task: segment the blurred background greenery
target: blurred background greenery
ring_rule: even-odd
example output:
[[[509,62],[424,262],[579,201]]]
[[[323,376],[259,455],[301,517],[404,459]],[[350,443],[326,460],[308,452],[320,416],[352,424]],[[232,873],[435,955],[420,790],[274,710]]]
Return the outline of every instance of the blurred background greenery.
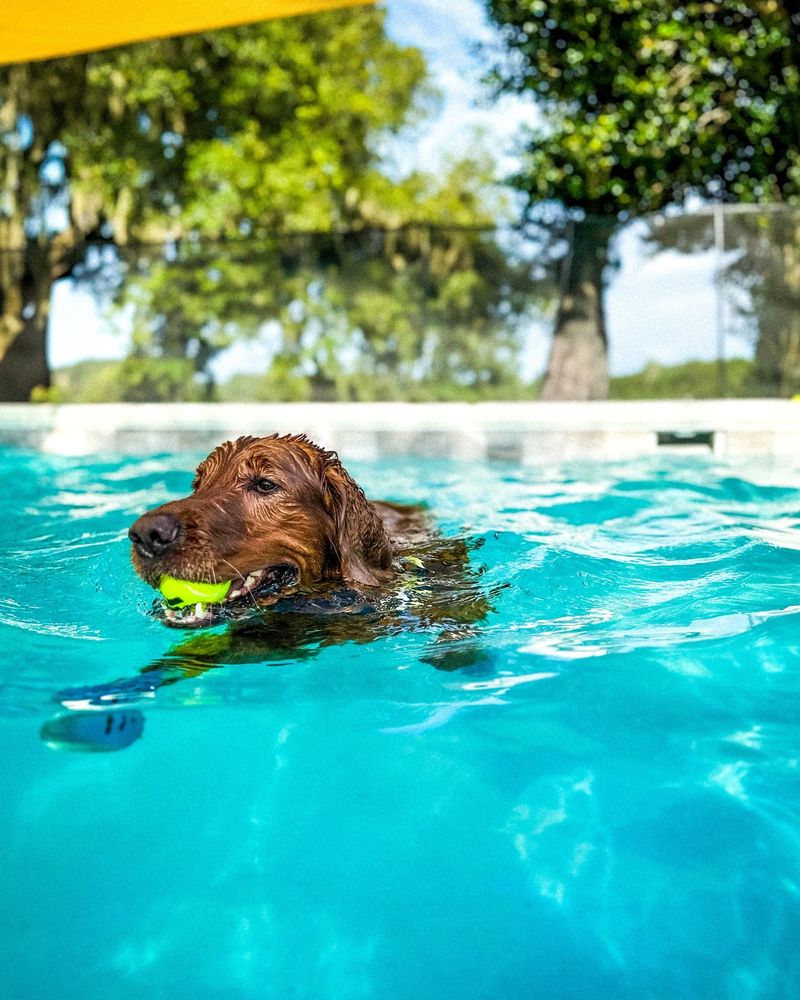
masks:
[[[491,130],[454,145],[444,159],[422,164],[410,152],[424,122],[438,114],[444,97],[422,49],[392,37],[385,7],[356,8],[143,43],[86,55],[0,68],[0,399],[45,401],[683,398],[722,395],[793,395],[800,388],[800,16],[788,2],[727,2],[486,0],[480,47],[473,52],[485,108],[505,115],[512,95],[523,121],[507,149]],[[607,306],[632,232],[646,258],[682,260],[707,275],[713,312],[696,316],[679,364],[648,362],[639,373],[609,375],[616,320]],[[124,357],[50,367],[54,293],[64,286],[90,293],[103,322],[117,333]],[[654,316],[641,285],[625,293],[643,346],[678,336],[680,302],[692,303],[685,279],[677,279]],[[220,376],[219,359],[235,348],[251,360],[245,370]],[[459,4],[430,0],[432,32],[448,16],[459,19]],[[549,344],[538,365],[530,344],[546,329]],[[86,333],[77,321],[67,334],[78,345]],[[750,346],[729,358],[732,342]]]

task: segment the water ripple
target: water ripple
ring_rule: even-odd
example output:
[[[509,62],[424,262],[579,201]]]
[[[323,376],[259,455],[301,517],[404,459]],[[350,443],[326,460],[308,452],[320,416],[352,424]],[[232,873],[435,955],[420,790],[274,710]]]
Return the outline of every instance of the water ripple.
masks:
[[[0,636],[5,660],[0,682],[4,771],[3,829],[8,831],[2,888],[14,996],[37,996],[48,969],[88,954],[68,995],[155,994],[174,983],[187,995],[223,995],[382,996],[477,996],[676,997],[774,998],[798,996],[800,920],[800,607],[800,476],[792,469],[684,459],[530,468],[417,460],[347,463],[370,496],[426,501],[445,532],[474,540],[465,592],[484,591],[493,607],[483,620],[446,635],[400,623],[374,642],[327,643],[310,629],[306,647],[234,656],[223,630],[208,632],[189,658],[175,635],[144,614],[152,593],[132,575],[124,537],[132,513],[185,490],[196,457],[104,458],[93,463],[7,451],[0,484],[21,502],[0,524]],[[78,759],[66,749],[99,751]]]

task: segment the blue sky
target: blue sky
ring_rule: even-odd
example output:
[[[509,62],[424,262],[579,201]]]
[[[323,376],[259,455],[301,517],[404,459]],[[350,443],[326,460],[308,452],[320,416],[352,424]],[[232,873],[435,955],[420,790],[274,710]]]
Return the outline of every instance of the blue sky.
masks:
[[[443,102],[440,113],[420,130],[415,142],[417,163],[429,166],[445,153],[460,154],[469,149],[476,132],[483,132],[503,168],[512,170],[516,161],[513,152],[515,146],[514,137],[523,122],[530,121],[534,113],[533,105],[509,96],[491,104],[488,92],[481,82],[486,63],[475,51],[480,44],[491,43],[495,35],[486,18],[483,5],[475,0],[388,0],[387,31],[404,44],[415,45],[425,53],[431,77],[442,96]]]
[[[432,81],[442,95],[438,113],[401,139],[404,163],[431,169],[445,156],[462,154],[476,142],[476,133],[481,133],[503,172],[512,170],[516,161],[515,138],[521,124],[534,120],[535,110],[529,103],[509,96],[491,105],[480,81],[485,66],[474,50],[479,43],[491,41],[492,33],[479,0],[387,0],[389,33],[400,42],[420,47],[426,56]],[[611,370],[617,375],[639,370],[649,359],[671,364],[690,358],[713,358],[716,350],[716,306],[713,255],[662,254],[655,260],[644,253],[634,228],[620,237],[622,266],[613,276],[607,296]],[[92,298],[62,281],[54,293],[51,327],[50,360],[55,368],[89,357],[122,357],[126,350],[126,338],[101,317]],[[239,370],[257,370],[267,362],[268,347],[250,344],[229,350],[216,365],[218,378]],[[530,330],[525,360],[525,373],[532,376],[543,369],[550,341],[546,327]],[[731,339],[726,349],[732,357],[750,353],[750,345]]]

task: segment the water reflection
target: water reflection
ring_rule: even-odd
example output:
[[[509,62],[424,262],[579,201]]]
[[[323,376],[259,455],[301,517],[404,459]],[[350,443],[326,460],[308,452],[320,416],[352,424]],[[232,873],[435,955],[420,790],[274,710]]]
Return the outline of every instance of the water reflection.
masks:
[[[158,690],[218,668],[241,664],[297,663],[315,658],[325,647],[347,643],[363,644],[412,631],[431,635],[421,659],[440,670],[455,671],[489,660],[476,627],[491,609],[488,600],[468,566],[467,553],[474,543],[458,539],[438,538],[419,548],[422,558],[414,559],[410,573],[400,574],[391,592],[365,595],[339,584],[326,584],[289,596],[267,609],[255,609],[246,617],[229,620],[213,629],[186,631],[164,654],[143,666],[139,673],[105,683],[62,689],[54,699],[71,714],[57,716],[42,727],[42,738],[52,749],[120,749],[131,744],[142,732],[131,733],[133,716],[142,714],[130,707],[156,695]]]

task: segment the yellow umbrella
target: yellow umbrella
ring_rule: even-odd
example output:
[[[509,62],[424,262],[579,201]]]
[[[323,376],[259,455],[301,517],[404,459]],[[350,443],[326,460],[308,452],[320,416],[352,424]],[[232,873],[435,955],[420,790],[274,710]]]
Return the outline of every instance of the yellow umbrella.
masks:
[[[236,24],[252,23],[272,18],[365,4],[372,0],[124,0],[5,0],[0,0],[0,64],[44,59],[104,48],[152,38],[196,32]]]

